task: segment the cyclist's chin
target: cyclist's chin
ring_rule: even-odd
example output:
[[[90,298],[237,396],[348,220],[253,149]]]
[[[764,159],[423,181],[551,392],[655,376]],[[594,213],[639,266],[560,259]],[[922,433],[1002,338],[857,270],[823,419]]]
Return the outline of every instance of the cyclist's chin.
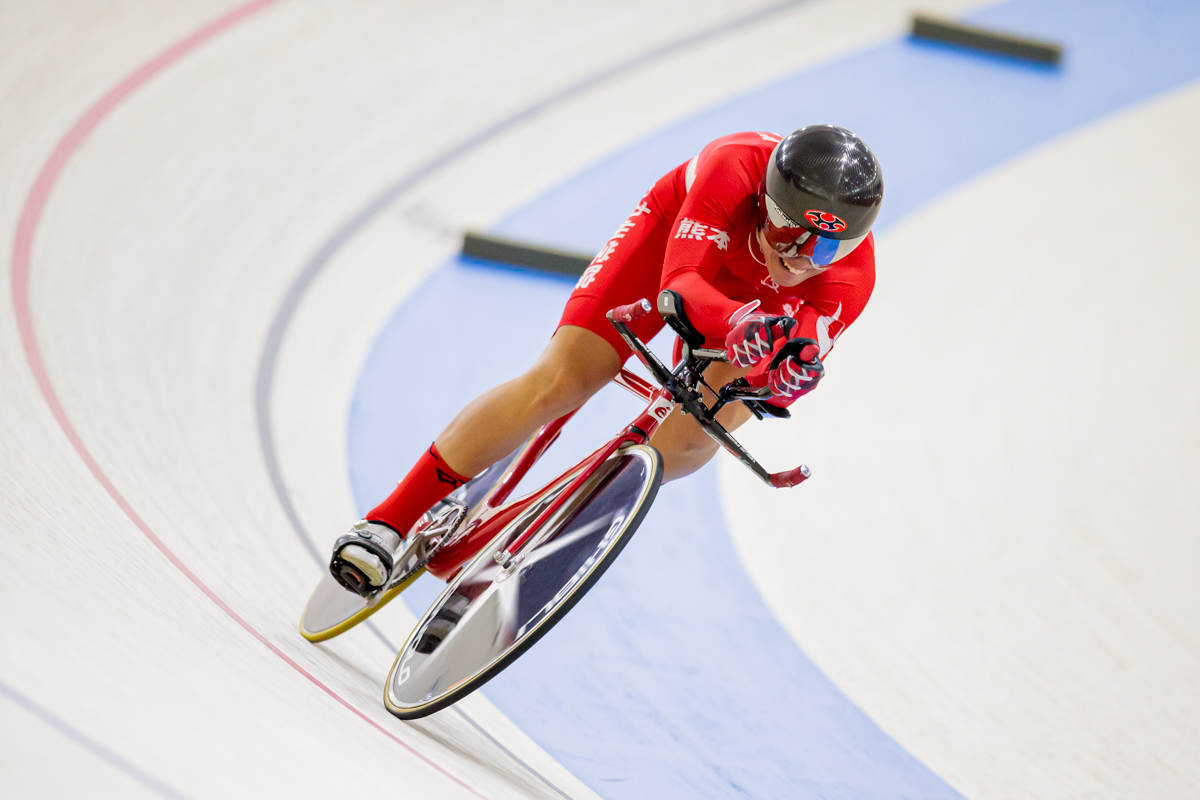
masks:
[[[780,259],[770,259],[767,265],[770,276],[779,286],[786,287],[796,286],[807,278],[819,273],[820,269],[800,269],[794,270],[785,265]],[[810,263],[805,260],[806,266]]]

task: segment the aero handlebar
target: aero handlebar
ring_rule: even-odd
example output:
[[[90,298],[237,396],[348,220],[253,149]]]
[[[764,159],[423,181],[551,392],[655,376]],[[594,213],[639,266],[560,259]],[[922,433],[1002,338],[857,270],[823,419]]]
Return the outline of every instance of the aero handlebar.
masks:
[[[659,310],[673,329],[686,336],[683,348],[683,361],[673,370],[669,370],[629,329],[628,324],[645,317],[653,308],[647,299],[612,309],[607,316],[618,332],[658,382],[669,392],[685,414],[691,414],[706,433],[770,486],[780,488],[796,486],[812,475],[806,465],[778,473],[768,473],[716,419],[717,412],[729,402],[743,402],[760,419],[766,414],[786,417],[786,411],[773,412],[761,402],[771,397],[768,388],[751,388],[743,378],[722,387],[713,406],[706,405],[699,390],[703,383],[703,373],[712,361],[726,362],[725,350],[689,346],[688,341],[702,345],[704,337],[687,323],[680,296],[666,289],[659,300]]]

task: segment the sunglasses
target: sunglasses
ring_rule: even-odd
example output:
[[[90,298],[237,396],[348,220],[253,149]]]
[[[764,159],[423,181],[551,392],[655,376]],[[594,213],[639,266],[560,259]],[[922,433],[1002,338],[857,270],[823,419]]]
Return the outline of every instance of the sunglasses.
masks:
[[[783,258],[808,257],[815,266],[828,266],[850,254],[865,239],[869,232],[853,239],[837,239],[816,234],[798,224],[784,213],[772,199],[764,194],[764,203],[767,212],[764,233],[768,243]],[[812,208],[805,213],[806,220],[813,226],[833,234],[846,228],[845,222],[835,215]]]

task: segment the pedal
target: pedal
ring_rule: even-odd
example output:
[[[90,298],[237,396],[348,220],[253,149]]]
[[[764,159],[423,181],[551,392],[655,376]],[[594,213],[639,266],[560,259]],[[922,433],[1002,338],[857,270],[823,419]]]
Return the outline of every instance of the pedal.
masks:
[[[357,573],[361,574],[369,585],[376,586],[383,586],[389,570],[379,557],[357,545],[350,545],[343,548],[339,556],[350,567],[356,568]]]
[[[345,588],[363,597],[369,597],[384,586],[393,569],[394,563],[392,549],[400,538],[398,533],[382,523],[360,521],[353,525],[350,531],[334,543],[334,554],[330,563],[330,572],[336,581]]]

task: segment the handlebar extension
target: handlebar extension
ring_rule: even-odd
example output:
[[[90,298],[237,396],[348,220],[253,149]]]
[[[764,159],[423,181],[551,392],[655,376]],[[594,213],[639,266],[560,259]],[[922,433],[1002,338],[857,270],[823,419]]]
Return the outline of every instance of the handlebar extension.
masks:
[[[795,486],[809,478],[811,473],[807,465],[802,465],[792,470],[784,471],[770,474],[770,481],[771,485],[777,488],[786,488]]]
[[[630,304],[620,306],[611,310],[608,315],[611,320],[622,322],[627,324],[638,320],[650,313],[652,307],[648,300],[642,299]]]
[[[672,328],[682,335],[686,333],[695,338],[695,348],[684,342],[685,362],[674,371],[669,370],[626,325],[647,316],[653,308],[646,299],[612,309],[606,314],[621,336],[659,383],[670,391],[685,413],[691,413],[705,432],[767,484],[777,488],[793,487],[808,479],[811,473],[806,465],[778,473],[768,473],[716,419],[716,412],[727,403],[734,400],[760,402],[762,391],[732,384],[723,388],[717,402],[711,407],[706,406],[694,388],[708,361],[725,361],[724,350],[702,348],[704,338],[690,326],[683,315],[682,299],[676,292],[664,291],[659,296],[659,311]],[[697,359],[700,363],[698,368],[689,365],[687,359]],[[762,418],[762,412],[756,412],[756,416]],[[753,412],[756,406],[749,406]]]

